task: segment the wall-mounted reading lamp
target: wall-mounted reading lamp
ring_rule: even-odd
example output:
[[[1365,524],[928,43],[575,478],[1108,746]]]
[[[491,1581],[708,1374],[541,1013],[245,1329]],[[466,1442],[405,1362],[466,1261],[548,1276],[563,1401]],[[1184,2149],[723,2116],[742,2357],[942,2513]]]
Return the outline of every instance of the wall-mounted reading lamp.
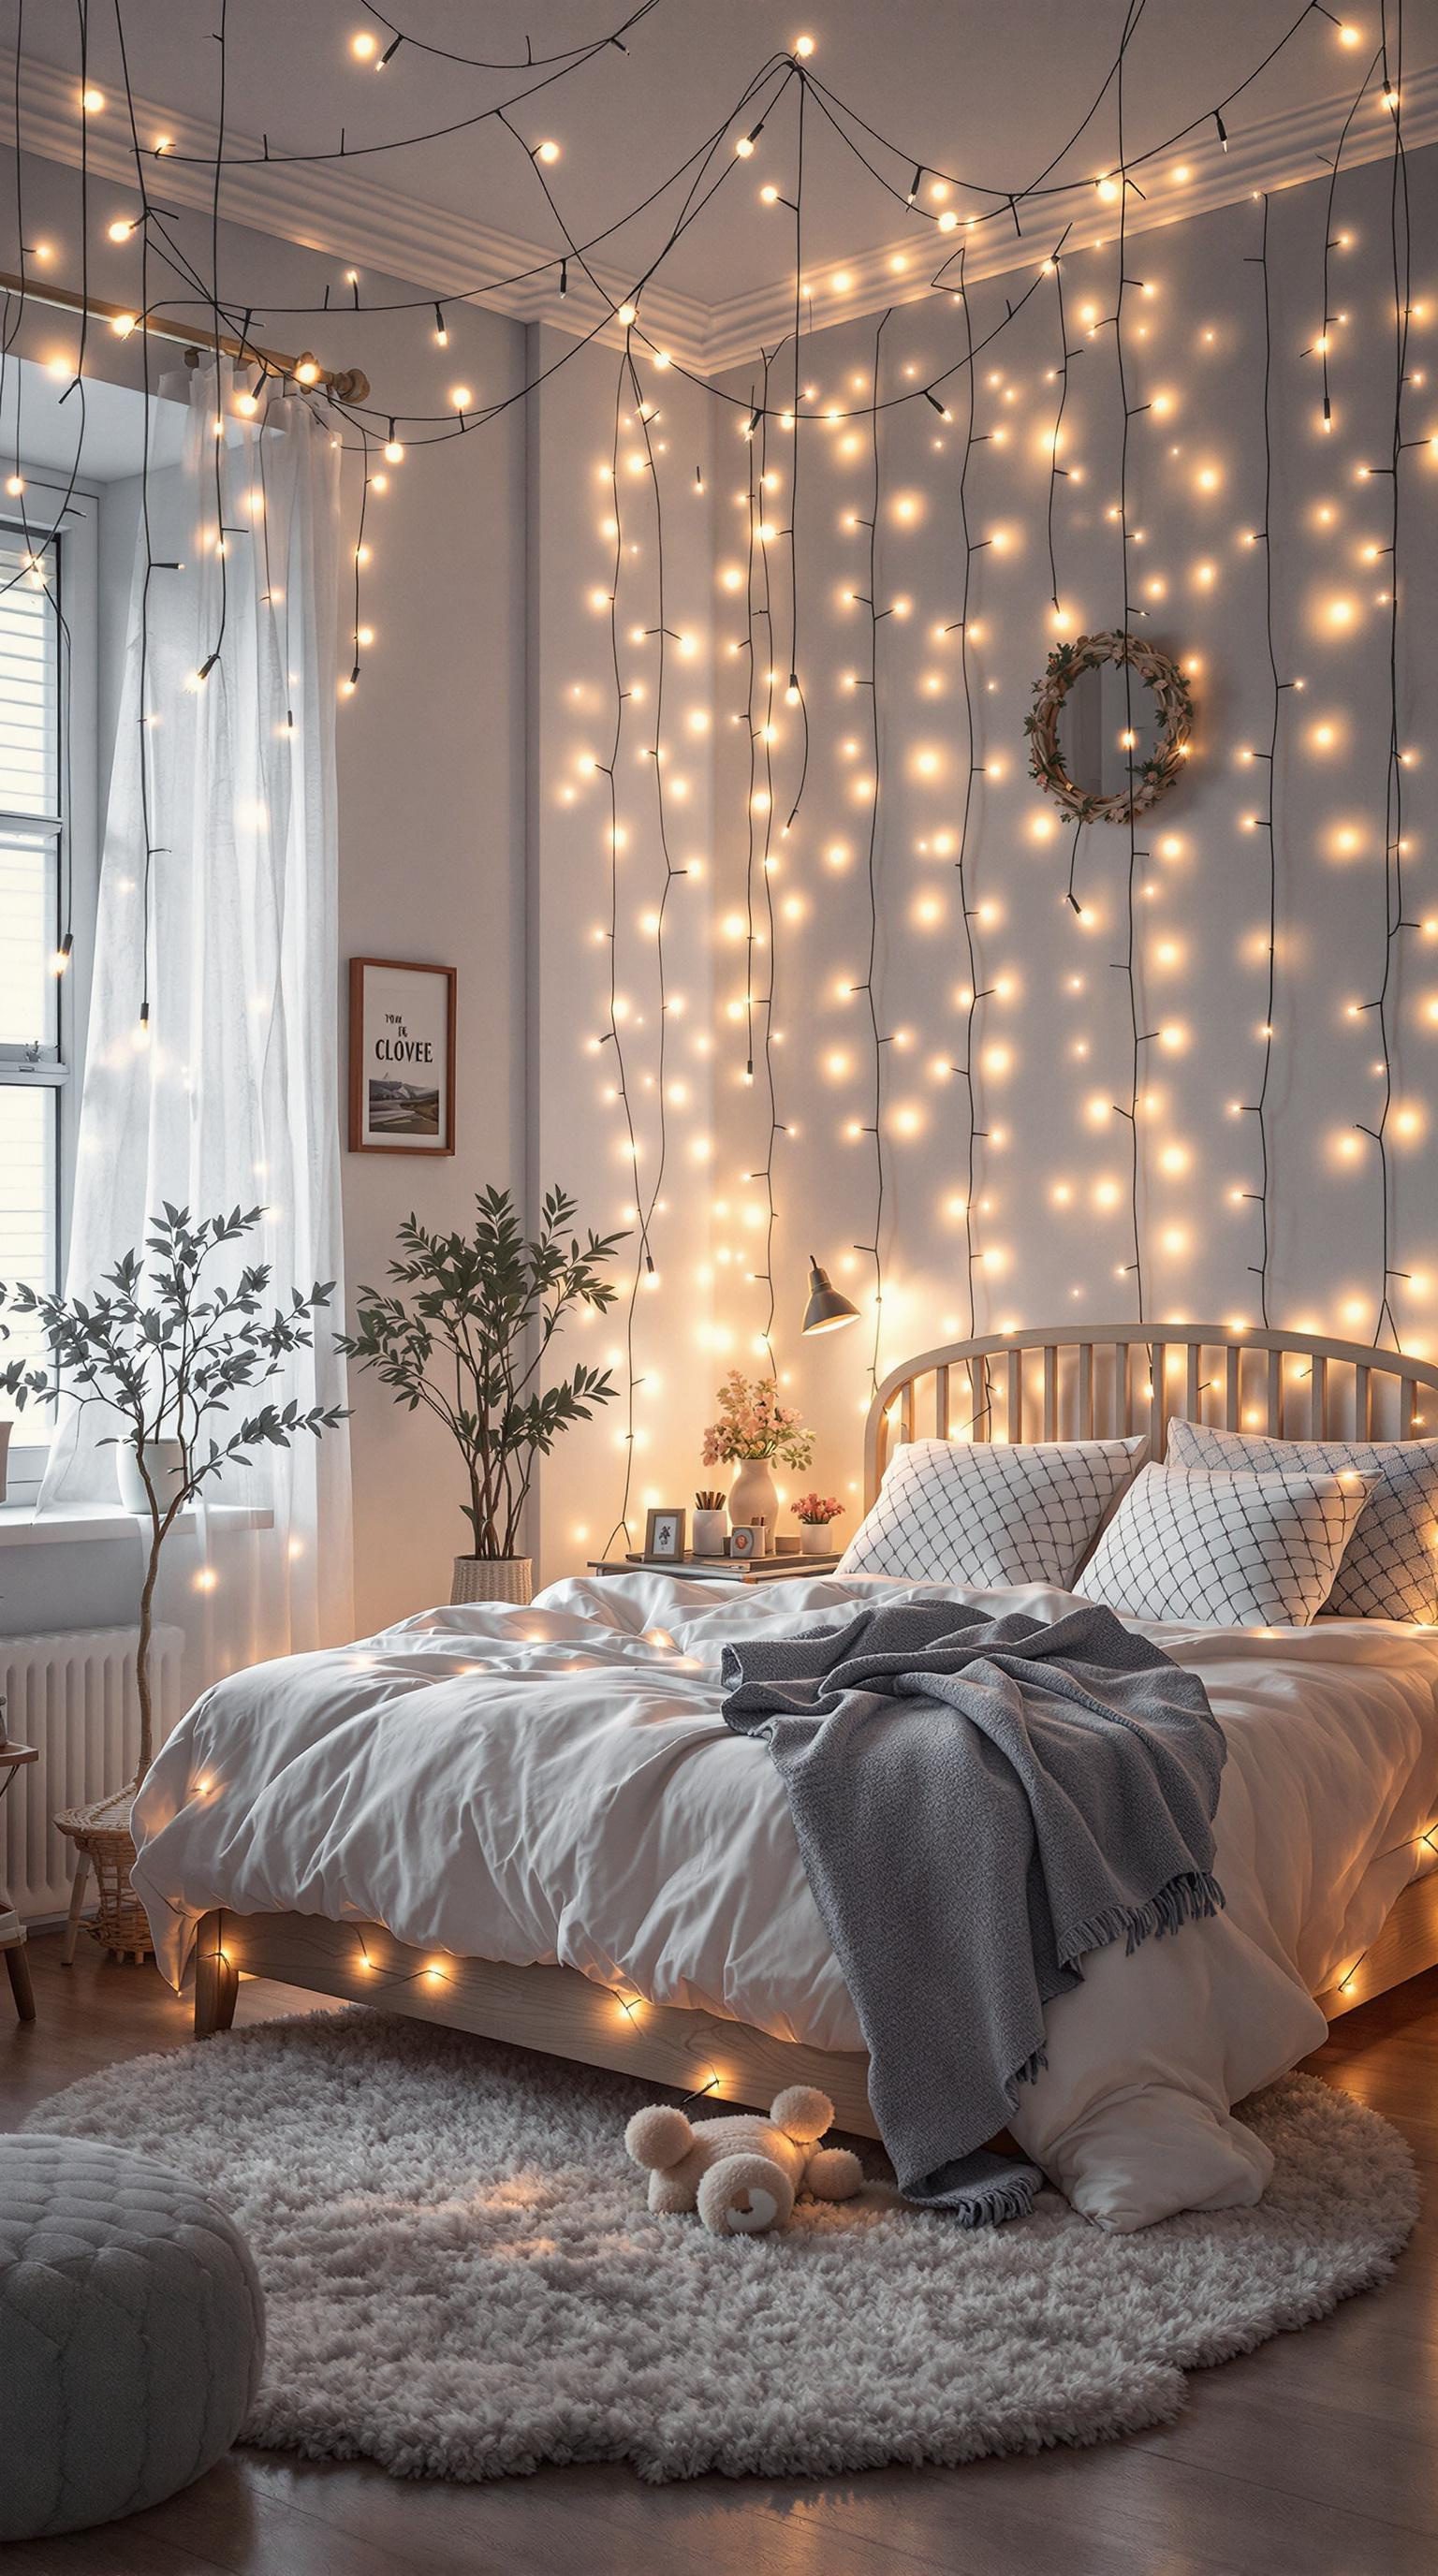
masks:
[[[811,1254],[809,1293],[801,1330],[805,1336],[829,1332],[859,1320],[859,1311],[850,1300],[832,1286],[828,1273]]]

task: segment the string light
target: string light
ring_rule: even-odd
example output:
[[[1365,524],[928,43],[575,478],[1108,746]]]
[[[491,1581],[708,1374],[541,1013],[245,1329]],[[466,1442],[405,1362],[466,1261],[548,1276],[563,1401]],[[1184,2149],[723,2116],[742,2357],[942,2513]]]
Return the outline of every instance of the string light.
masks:
[[[980,1194],[978,1148],[985,1131],[980,1125],[976,1083],[980,1011],[992,988],[981,987],[970,873],[970,837],[975,781],[980,771],[970,660],[972,625],[970,613],[974,558],[980,549],[972,539],[968,510],[968,480],[976,441],[972,311],[965,280],[965,257],[960,253],[959,271],[966,363],[963,372],[966,395],[963,448],[957,490],[962,566],[962,586],[957,624],[960,674],[964,708],[964,777],[958,848],[954,862],[963,932],[967,977],[961,1005],[961,1061],[952,1068],[962,1081],[965,1110],[965,1179],[962,1202],[965,1243],[964,1301],[970,1338],[977,1332],[976,1275],[984,1256],[976,1220]],[[984,1436],[990,1416],[989,1372],[986,1360],[981,1366],[970,1425],[971,1436]]]

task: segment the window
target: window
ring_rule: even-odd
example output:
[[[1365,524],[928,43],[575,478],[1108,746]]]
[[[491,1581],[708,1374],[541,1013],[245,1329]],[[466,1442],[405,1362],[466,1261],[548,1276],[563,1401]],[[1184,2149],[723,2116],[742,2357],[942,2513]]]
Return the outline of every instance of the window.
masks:
[[[59,1097],[66,1071],[62,1050],[62,1000],[57,970],[65,817],[61,811],[59,570],[57,541],[36,539],[33,554],[20,531],[0,528],[0,1278],[53,1287],[58,1253]],[[23,1329],[12,1324],[6,1358],[26,1349]]]
[[[51,1290],[60,1279],[66,1206],[65,1180],[75,1109],[75,1065],[81,996],[61,962],[64,930],[71,925],[86,945],[93,914],[91,806],[93,795],[94,529],[87,496],[77,494],[77,537],[57,536],[0,524],[0,1279]],[[49,1415],[26,1411],[11,1456],[21,1482],[44,1461],[34,1448],[49,1437]],[[12,1319],[3,1357],[43,1358],[44,1344]],[[85,757],[77,760],[74,719],[78,704]],[[71,635],[64,651],[61,615]]]

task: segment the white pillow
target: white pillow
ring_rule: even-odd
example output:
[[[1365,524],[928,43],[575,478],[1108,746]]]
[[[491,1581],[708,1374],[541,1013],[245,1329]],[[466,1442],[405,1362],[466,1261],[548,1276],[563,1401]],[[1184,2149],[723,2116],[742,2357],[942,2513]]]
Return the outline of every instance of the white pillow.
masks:
[[[1150,1463],[1128,1490],[1073,1589],[1132,1618],[1151,1621],[1194,1620],[1217,1626],[1308,1625],[1327,1597],[1369,1489],[1363,1478],[1353,1473],[1274,1476],[1219,1471],[1210,1475]]]
[[[985,1587],[1034,1582],[1067,1588],[1115,1501],[1135,1472],[1147,1440],[1140,1435],[1129,1439],[1069,1443],[995,1444],[923,1439],[899,1447],[889,1465],[880,1494],[851,1541],[838,1568],[839,1575],[866,1573]]]
[[[1370,1501],[1353,1534],[1324,1607],[1331,1615],[1386,1618],[1431,1624],[1438,1620],[1438,1440],[1381,1442],[1330,1440],[1285,1440],[1224,1431],[1176,1419],[1169,1426],[1168,1461],[1175,1466],[1205,1473],[1216,1470],[1305,1475],[1351,1469],[1372,1480]]]

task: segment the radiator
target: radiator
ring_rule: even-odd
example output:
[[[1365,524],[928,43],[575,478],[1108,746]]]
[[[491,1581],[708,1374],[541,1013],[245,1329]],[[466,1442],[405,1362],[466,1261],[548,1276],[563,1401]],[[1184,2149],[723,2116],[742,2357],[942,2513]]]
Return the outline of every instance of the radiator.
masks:
[[[68,1908],[73,1847],[53,1831],[52,1814],[121,1787],[134,1772],[139,1738],[139,1706],[133,1666],[137,1640],[134,1629],[93,1629],[50,1635],[0,1637],[0,1689],[5,1705],[0,1735],[38,1747],[39,1761],[16,1771],[0,1807],[0,1880],[22,1921],[58,1916]],[[183,1637],[177,1628],[160,1627],[153,1634],[151,1664],[156,1740],[162,1740],[179,1718]]]

